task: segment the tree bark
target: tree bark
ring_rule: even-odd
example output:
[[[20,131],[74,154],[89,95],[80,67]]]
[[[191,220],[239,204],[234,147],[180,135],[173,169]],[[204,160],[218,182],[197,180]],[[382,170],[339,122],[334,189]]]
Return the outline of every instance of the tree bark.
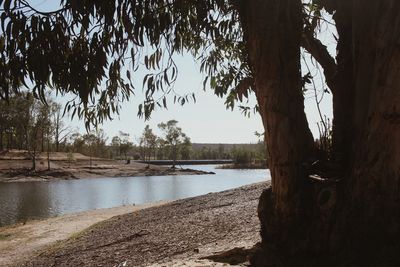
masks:
[[[278,1],[270,0],[251,0],[242,5],[239,10],[249,54],[249,62],[254,78],[256,94],[265,131],[265,136],[269,157],[269,164],[272,180],[272,191],[266,191],[260,200],[259,213],[261,223],[263,243],[272,243],[277,247],[284,248],[289,251],[295,251],[301,249],[304,237],[307,218],[309,213],[307,209],[309,197],[307,165],[312,159],[314,152],[313,138],[308,126],[307,120],[304,112],[304,102],[301,85],[300,58],[300,44],[302,28],[301,13],[301,1],[285,0]]]
[[[341,209],[336,234],[345,231],[347,240],[352,240],[353,246],[361,248],[367,247],[376,255],[384,248],[400,237],[400,115],[400,12],[400,2],[388,0],[370,2],[366,6],[364,1],[353,0],[352,27],[352,52],[354,64],[353,71],[354,97],[353,112],[351,117],[354,128],[350,175],[344,185],[345,194]]]
[[[0,126],[0,151],[3,151],[4,149],[3,141],[4,131],[2,126]]]
[[[50,131],[48,128],[47,137],[47,155],[48,171],[52,170],[51,169],[50,156]]]
[[[352,43],[353,39],[352,24],[352,13],[353,7],[351,1],[337,1],[337,10],[333,17],[336,23],[338,33],[337,56],[336,58],[337,62],[336,74],[329,85],[332,89],[333,103],[333,143],[332,160],[341,165],[343,175],[348,174],[349,172],[354,136],[354,126],[352,120],[354,109],[354,102],[353,65],[353,48]]]
[[[269,266],[274,264],[265,251],[278,250],[279,254],[328,258],[338,252],[344,254],[351,250],[349,257],[354,257],[366,247],[370,253],[366,258],[371,259],[383,248],[400,238],[400,51],[400,2],[392,0],[378,1],[366,3],[360,0],[346,1],[331,1],[336,12],[334,18],[337,24],[339,38],[336,73],[328,80],[332,87],[334,116],[333,135],[334,148],[332,160],[340,164],[344,171],[340,181],[329,182],[321,187],[320,182],[314,183],[308,179],[308,161],[313,158],[313,141],[304,112],[303,99],[301,92],[299,51],[301,34],[301,1],[250,0],[238,7],[248,51],[249,62],[254,78],[256,95],[265,129],[273,189],[264,192],[260,199],[259,210],[264,261],[256,257],[253,263]],[[324,198],[322,193],[328,193],[327,201],[320,201]]]
[[[60,140],[63,129],[62,131],[61,127],[61,117],[60,110],[58,110],[56,111],[55,124],[55,138],[56,152],[59,152]]]

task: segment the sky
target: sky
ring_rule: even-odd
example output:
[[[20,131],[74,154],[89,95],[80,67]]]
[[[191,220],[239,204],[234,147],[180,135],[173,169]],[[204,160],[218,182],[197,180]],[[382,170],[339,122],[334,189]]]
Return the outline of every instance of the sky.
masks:
[[[189,54],[175,58],[179,71],[179,75],[174,87],[176,92],[183,94],[193,91],[196,95],[197,102],[182,106],[175,104],[169,98],[168,109],[158,109],[154,111],[149,121],[137,117],[138,105],[143,101],[142,88],[142,80],[144,73],[133,75],[136,88],[135,95],[129,102],[123,103],[120,115],[114,115],[113,121],[106,121],[100,126],[106,133],[110,140],[121,131],[129,133],[134,143],[141,135],[145,126],[149,124],[156,134],[162,134],[157,128],[157,124],[173,119],[177,120],[180,127],[190,137],[192,142],[199,143],[254,143],[259,140],[255,132],[264,132],[262,122],[259,114],[252,114],[250,118],[244,116],[239,109],[227,110],[224,104],[224,99],[219,98],[210,90],[203,91],[203,78],[199,71],[199,67]],[[310,128],[315,138],[319,137],[317,124],[320,120],[315,101],[313,90],[308,90],[305,94],[305,109]],[[325,94],[320,105],[322,114],[332,119],[332,103],[331,95]],[[333,29],[322,29],[320,35],[327,45],[332,55],[335,49],[334,39],[332,35]],[[53,10],[59,2],[46,0],[32,0],[33,5],[43,10]],[[84,122],[76,119],[64,118],[65,123],[76,129],[81,133],[85,133]],[[323,78],[316,81],[316,87],[320,90],[325,86]],[[249,106],[253,106],[256,102],[254,94],[249,97]],[[308,59],[312,74],[316,74],[317,70]],[[62,103],[66,103],[65,99],[56,99]]]
[[[151,118],[147,121],[137,116],[138,106],[143,100],[142,89],[142,81],[143,73],[137,73],[132,77],[137,77],[135,84],[136,86],[135,96],[132,97],[129,102],[123,103],[120,115],[114,115],[114,120],[105,122],[98,127],[104,130],[111,140],[112,136],[118,135],[119,131],[128,132],[135,142],[141,135],[144,128],[148,123],[157,135],[162,134],[158,129],[157,124],[173,119],[177,120],[179,125],[186,134],[190,137],[192,142],[199,143],[254,143],[259,140],[255,132],[264,132],[260,115],[252,113],[250,118],[244,116],[237,107],[233,111],[227,110],[224,104],[225,100],[214,95],[211,89],[203,91],[203,78],[199,71],[199,68],[190,55],[179,57],[176,61],[179,71],[178,78],[174,87],[175,91],[181,94],[194,92],[196,96],[196,103],[192,102],[183,106],[172,103],[172,97],[168,98],[168,109],[156,109],[152,114]],[[315,137],[319,136],[317,124],[320,120],[315,103],[314,94],[311,90],[305,94],[305,108],[310,127]],[[323,114],[332,117],[332,112],[330,95],[325,94],[323,101],[320,106]],[[65,122],[79,129],[80,133],[85,133],[84,122],[75,119],[71,122],[67,117]],[[245,105],[253,106],[257,102],[253,93]]]
[[[203,91],[203,76],[199,73],[199,68],[190,55],[176,57],[176,61],[179,71],[177,80],[174,86],[174,90],[181,95],[187,93],[191,92],[195,93],[196,99],[196,103],[192,102],[183,106],[173,103],[173,94],[168,99],[168,105],[167,109],[156,109],[152,114],[151,118],[147,121],[137,116],[138,106],[144,98],[142,92],[142,83],[143,73],[139,73],[133,74],[134,84],[136,88],[135,95],[131,98],[129,102],[123,103],[120,115],[114,115],[114,120],[105,122],[98,128],[102,128],[110,138],[110,139],[121,131],[128,133],[133,137],[135,142],[142,133],[145,126],[149,124],[155,133],[161,134],[157,126],[159,123],[174,119],[178,121],[178,124],[186,134],[190,137],[192,142],[201,143],[254,143],[258,141],[255,132],[263,132],[263,128],[260,115],[252,113],[250,118],[244,116],[239,109],[227,110],[224,103],[224,99],[220,98],[213,94],[212,90]],[[64,121],[74,127],[79,128],[80,132],[84,132],[84,122],[75,119],[71,122],[68,118]],[[256,103],[254,94],[249,100],[248,105],[252,106]]]

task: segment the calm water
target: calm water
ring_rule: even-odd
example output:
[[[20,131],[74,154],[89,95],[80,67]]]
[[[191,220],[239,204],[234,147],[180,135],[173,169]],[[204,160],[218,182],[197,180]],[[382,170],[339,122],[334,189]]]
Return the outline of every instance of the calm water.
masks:
[[[194,165],[187,168],[214,171],[216,175],[191,175],[169,176],[103,178],[46,182],[6,183],[0,183],[0,226],[12,224],[29,219],[52,217],[63,214],[102,208],[107,208],[130,204],[140,204],[162,200],[173,200],[205,194],[211,192],[221,191],[269,179],[269,170],[237,170],[215,169],[216,165]]]

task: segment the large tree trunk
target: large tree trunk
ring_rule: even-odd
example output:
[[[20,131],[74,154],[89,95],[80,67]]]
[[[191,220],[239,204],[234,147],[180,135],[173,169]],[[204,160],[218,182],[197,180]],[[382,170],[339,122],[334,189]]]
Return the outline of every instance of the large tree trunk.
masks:
[[[55,122],[55,138],[56,152],[59,152],[60,138],[60,128],[61,124],[60,113],[61,112],[57,111]]]
[[[362,0],[353,0],[353,40],[352,47],[353,51],[354,71],[353,81],[354,85],[354,109],[352,120],[355,129],[354,133],[353,152],[350,163],[351,171],[349,176],[344,183],[345,197],[341,204],[341,213],[338,217],[337,232],[347,234],[346,239],[351,240],[356,248],[369,249],[374,252],[367,255],[378,255],[382,249],[386,249],[385,253],[391,250],[387,247],[394,245],[399,249],[400,225],[400,60],[400,2],[392,0],[378,1],[370,1],[367,6]],[[336,233],[336,237],[345,239]],[[388,256],[381,254],[382,258]]]
[[[300,257],[304,260],[284,261],[287,266],[302,265],[311,266],[320,260],[330,260],[338,265],[343,263],[343,256],[360,263],[359,253],[364,252],[363,259],[368,259],[363,263],[379,266],[388,251],[399,249],[400,227],[400,32],[400,2],[392,0],[378,1],[366,3],[360,0],[346,1],[337,1],[335,18],[340,39],[338,44],[337,71],[334,81],[333,99],[334,115],[334,149],[333,159],[345,168],[341,181],[329,181],[325,184],[311,181],[308,176],[308,162],[313,156],[313,141],[307,125],[300,86],[299,53],[301,27],[300,10],[300,1],[288,0],[277,1],[269,0],[250,0],[240,8],[242,23],[249,53],[249,61],[254,78],[256,93],[265,130],[272,180],[272,190],[265,191],[260,199],[259,209],[263,255],[255,258],[254,263],[267,266],[275,266],[276,262],[271,257],[270,250],[281,259],[286,256]],[[395,252],[392,256],[399,257]]]
[[[250,0],[239,8],[249,54],[249,63],[253,73],[257,98],[266,133],[272,180],[272,191],[265,191],[260,199],[259,209],[263,250],[274,249],[284,254],[309,256],[319,252],[321,256],[352,246],[363,248],[375,243],[381,245],[390,240],[391,235],[398,239],[400,212],[400,136],[399,132],[400,118],[400,49],[399,45],[400,27],[400,3],[395,1],[377,1],[366,6],[362,0],[338,1],[336,18],[340,40],[338,45],[337,70],[334,82],[334,160],[341,163],[345,170],[340,185],[312,186],[308,176],[307,162],[313,157],[313,141],[307,125],[301,94],[299,52],[301,28],[301,2],[291,0],[275,1]],[[264,254],[264,260],[254,260],[257,264],[274,265],[273,261]],[[344,242],[347,238],[357,245]]]
[[[14,148],[13,137],[13,133],[11,130],[8,135],[8,150],[12,149]]]
[[[308,209],[310,197],[307,168],[313,157],[314,151],[313,138],[308,126],[307,120],[304,112],[304,102],[300,80],[301,76],[300,67],[300,39],[302,30],[301,11],[301,2],[290,0],[251,0],[246,2],[240,8],[242,24],[249,53],[249,63],[254,77],[255,89],[265,131],[265,138],[269,155],[269,164],[272,180],[272,190],[266,190],[260,200],[259,213],[261,223],[263,244],[274,244],[276,249],[285,248],[289,253],[302,249],[307,232],[307,224],[310,213]]]
[[[3,151],[4,150],[3,141],[4,141],[3,139],[4,131],[2,126],[0,126],[0,151]]]
[[[338,1],[337,11],[334,16],[339,38],[337,46],[337,64],[336,73],[330,85],[332,90],[333,100],[333,143],[332,160],[341,165],[343,176],[348,172],[350,157],[352,149],[354,134],[353,124],[351,119],[354,108],[353,72],[352,27],[352,1]]]

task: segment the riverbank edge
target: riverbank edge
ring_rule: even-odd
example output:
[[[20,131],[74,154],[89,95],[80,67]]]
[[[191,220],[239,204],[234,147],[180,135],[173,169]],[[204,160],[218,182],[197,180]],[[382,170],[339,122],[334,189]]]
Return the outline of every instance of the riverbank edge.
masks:
[[[187,168],[162,168],[149,165],[146,167],[134,170],[125,170],[122,168],[116,169],[114,173],[106,172],[102,172],[103,168],[99,167],[92,167],[87,170],[71,171],[58,169],[50,170],[31,171],[30,169],[13,169],[12,172],[0,172],[0,183],[27,182],[44,182],[62,180],[76,180],[85,179],[106,178],[127,177],[150,176],[195,175],[211,175],[216,173]]]
[[[263,189],[269,186],[270,182],[266,181],[247,185],[241,187],[165,203],[150,203],[148,208],[141,205],[137,211],[124,213],[118,216],[92,224],[80,231],[71,232],[68,238],[43,245],[40,250],[30,254],[29,261],[24,257],[25,261],[21,259],[8,266],[22,266],[19,264],[25,262],[24,266],[47,266],[54,259],[60,260],[59,255],[69,255],[75,258],[74,253],[65,253],[65,249],[77,248],[80,252],[85,251],[78,248],[82,240],[87,240],[89,247],[96,247],[98,240],[92,235],[100,234],[103,238],[120,240],[123,235],[130,235],[132,231],[136,233],[139,228],[144,237],[138,245],[130,246],[126,243],[121,247],[116,247],[115,256],[119,254],[121,249],[126,246],[131,247],[127,255],[148,258],[150,251],[157,250],[150,258],[154,256],[160,260],[146,260],[140,264],[129,264],[129,259],[127,266],[170,266],[227,266],[226,263],[216,262],[207,259],[208,256],[233,251],[250,248],[259,241],[259,223],[257,215],[257,205],[259,196]],[[121,232],[118,228],[122,226],[124,230],[130,229],[130,232]],[[204,240],[197,244],[195,239],[199,237]],[[231,266],[248,266],[244,263],[236,265],[231,263]],[[143,223],[140,218],[143,218],[152,224]],[[196,227],[194,231],[189,231],[188,227]],[[140,248],[144,245],[150,245],[147,249]],[[74,263],[69,263],[68,266],[74,266]],[[189,247],[181,247],[186,243]],[[155,230],[152,225],[160,228]],[[157,233],[153,238],[151,233]],[[158,244],[155,248],[151,244]],[[139,251],[132,251],[132,247]],[[112,252],[105,255],[114,255]],[[136,220],[131,220],[133,215]],[[158,252],[158,247],[163,249]],[[166,240],[166,244],[160,245]],[[64,227],[61,223],[59,227]],[[113,236],[114,231],[117,236]]]
[[[227,164],[219,165],[218,164],[217,169],[268,169],[268,167],[266,165],[262,164],[255,164],[251,163],[247,164],[248,163],[243,164],[239,164],[235,163],[233,164]]]
[[[20,266],[31,258],[40,253],[47,250],[56,248],[58,244],[62,244],[65,241],[72,239],[88,229],[94,227],[98,224],[111,218],[116,216],[133,213],[141,210],[164,205],[173,201],[158,201],[137,205],[126,205],[110,208],[98,209],[73,213],[47,218],[30,220],[26,222],[9,225],[0,227],[0,266]]]
[[[59,242],[38,254],[22,266],[69,266],[96,265],[100,263],[107,266],[226,266],[226,263],[211,261],[211,257],[233,253],[232,257],[236,258],[236,250],[247,251],[260,241],[259,230],[259,221],[257,215],[257,206],[260,193],[271,184],[267,181],[247,185],[232,189],[174,201],[158,207],[143,209],[139,211],[114,217],[97,224],[81,232],[78,236]],[[243,262],[231,264],[231,266],[247,266],[246,255]]]

